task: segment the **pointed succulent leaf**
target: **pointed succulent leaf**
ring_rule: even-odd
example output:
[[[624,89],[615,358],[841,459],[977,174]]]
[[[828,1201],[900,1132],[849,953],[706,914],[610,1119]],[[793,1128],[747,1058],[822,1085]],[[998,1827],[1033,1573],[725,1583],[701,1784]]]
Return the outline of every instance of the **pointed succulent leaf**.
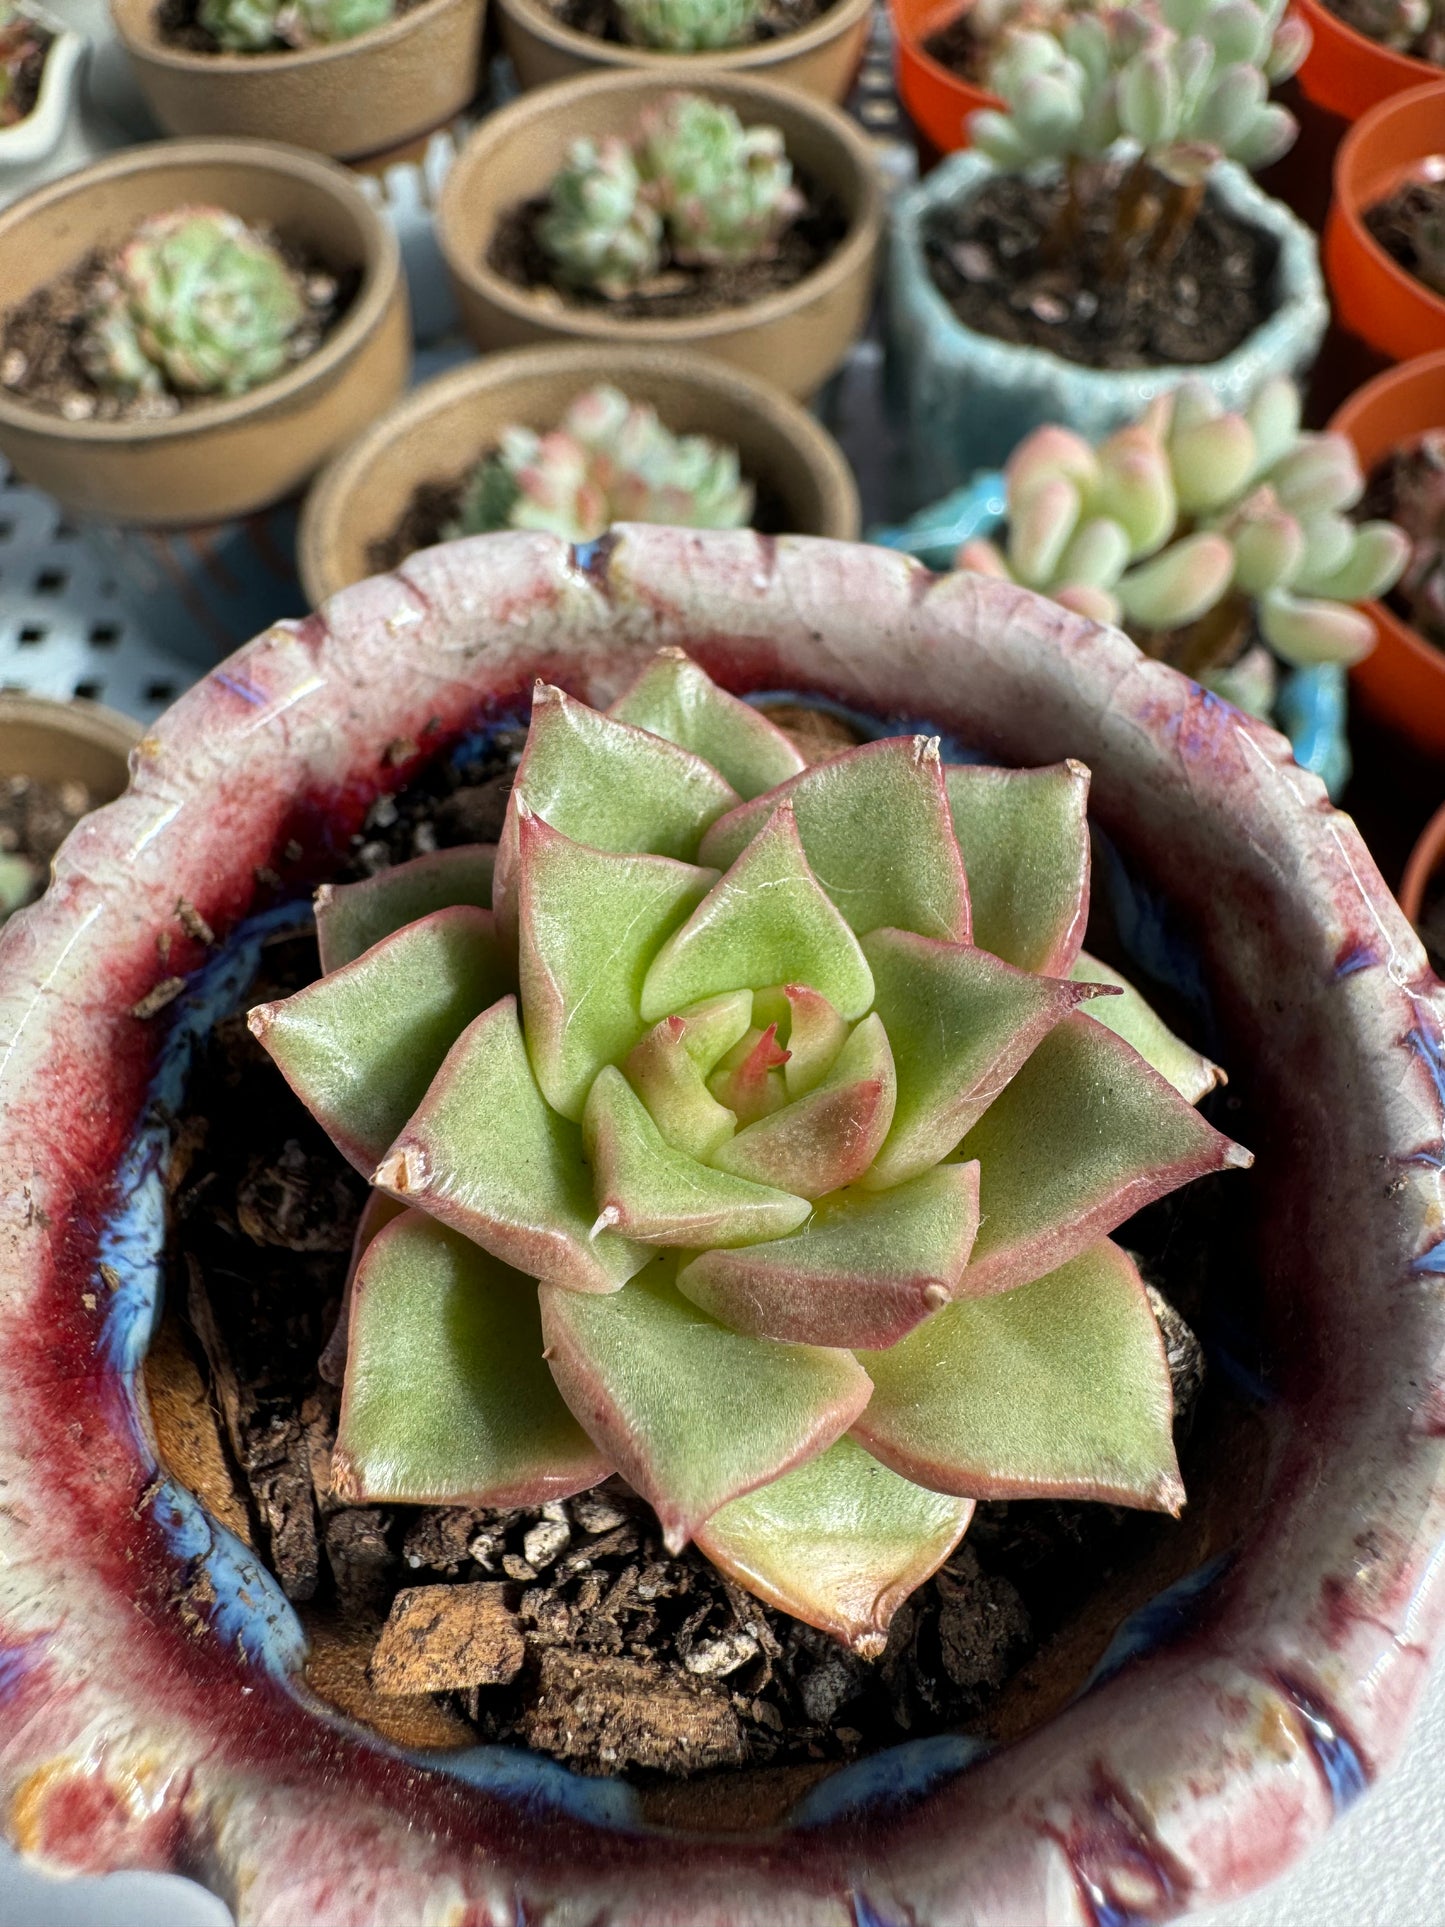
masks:
[[[1198,29],[1213,43],[1220,64],[1242,63],[1258,67],[1268,47],[1269,28],[1262,11],[1249,0],[1222,0],[1221,4],[1211,7]]]
[[[788,1237],[731,1251],[710,1250],[684,1264],[677,1277],[680,1291],[731,1328],[758,1337],[834,1346],[889,1346],[968,1288],[966,1265],[978,1225],[978,1170],[971,1164],[946,1164],[886,1191],[842,1190],[822,1200],[806,1228]]]
[[[1305,542],[1304,553],[1291,585],[1307,593],[1317,593],[1316,584],[1342,566],[1352,551],[1355,525],[1346,515],[1327,511],[1307,514],[1300,519]]]
[[[358,958],[379,941],[438,910],[465,905],[489,911],[495,848],[490,845],[471,845],[435,851],[351,884],[323,885],[315,897],[315,919],[322,971],[329,973]]]
[[[810,868],[791,802],[783,800],[750,831],[736,854],[727,853],[716,867],[730,866],[686,923],[669,937],[647,974],[642,996],[642,1017],[648,1022],[719,993],[744,988],[762,989],[796,979],[812,985],[832,1002],[846,1020],[862,1016],[872,1002],[872,983],[855,936]],[[821,765],[809,775],[826,773],[836,763]],[[791,785],[773,795],[786,799]],[[726,850],[726,840],[712,846]]]
[[[1395,585],[1410,558],[1410,541],[1403,531],[1388,521],[1374,521],[1351,526],[1351,546],[1333,572],[1312,576],[1303,569],[1296,578],[1296,587],[1331,601],[1357,603],[1377,598]]]
[[[789,1054],[784,1069],[786,1092],[790,1099],[803,1095],[820,1083],[833,1065],[848,1035],[848,1027],[828,999],[805,985],[791,984],[756,993],[752,1002],[755,1022],[775,1024]]]
[[[1073,981],[1111,986],[1121,994],[1100,997],[1088,1004],[1087,1014],[1124,1039],[1193,1106],[1225,1079],[1223,1071],[1170,1030],[1137,989],[1125,977],[1083,951],[1073,965]]]
[[[707,832],[697,860],[721,869],[737,859],[780,803],[790,803],[812,873],[856,933],[884,926],[919,930],[920,934],[964,941],[970,932],[967,883],[949,815],[936,739],[894,737],[865,745],[815,766],[769,795],[729,812]],[[773,984],[800,975],[830,997],[845,1017],[856,1016],[822,982],[799,971],[774,975]]]
[[[961,1155],[981,1161],[981,1228],[970,1263],[970,1292],[1007,1291],[1065,1263],[1148,1203],[1209,1172],[1250,1165],[1250,1154],[1205,1123],[1177,1091],[1127,1043],[1084,1012],[1078,1012],[1053,1028],[964,1139]]]
[[[1048,1032],[1080,1004],[1087,988],[1023,972],[972,946],[951,945],[897,931],[877,931],[863,940],[876,985],[876,1010],[890,1038],[898,1080],[892,1130],[863,1180],[869,1187],[893,1186],[930,1168],[956,1146]]]
[[[1221,151],[1230,152],[1245,137],[1256,118],[1267,94],[1267,81],[1258,68],[1246,63],[1237,62],[1219,68],[1193,125],[1193,130],[1199,138],[1214,143]]]
[[[1128,530],[1133,558],[1150,555],[1168,539],[1177,524],[1177,506],[1171,469],[1164,446],[1155,433],[1140,424],[1118,430],[1099,446],[1100,479],[1091,504],[1092,511],[1112,517]]]
[[[1090,854],[1087,821],[1089,773],[1082,763],[1071,761],[1032,770],[1008,770],[972,765],[950,765],[944,771],[951,814],[969,881],[975,945],[1022,969],[1048,975],[1066,975],[1082,941],[1089,908]]]
[[[720,688],[680,650],[665,647],[609,710],[610,716],[663,737],[705,759],[745,800],[756,796],[800,773],[807,765],[787,737],[759,711]]]
[[[1209,530],[1187,536],[1122,576],[1115,590],[1128,620],[1147,628],[1178,628],[1196,620],[1216,603],[1228,589],[1234,570],[1233,550],[1226,538]]]
[[[1062,584],[1107,588],[1116,583],[1129,561],[1129,537],[1121,524],[1109,517],[1094,516],[1078,526],[1059,560],[1055,579]]]
[[[1302,409],[1301,397],[1295,383],[1285,376],[1275,376],[1264,382],[1245,408],[1245,416],[1255,436],[1257,448],[1256,476],[1270,470],[1294,444],[1299,434]]]
[[[776,1022],[761,1029],[753,1025],[722,1059],[708,1081],[708,1089],[717,1102],[727,1107],[740,1124],[749,1124],[782,1108],[788,1097],[783,1073],[789,1054],[778,1040]]]
[[[666,937],[702,901],[718,874],[664,857],[603,852],[574,841],[549,827],[522,802],[519,812],[519,976],[528,1050],[536,1080],[548,1102],[565,1117],[578,1120],[599,1068],[622,1057],[638,1040],[643,1029],[638,1009],[646,973]]]
[[[1020,500],[1010,496],[1007,556],[1012,575],[1026,586],[1041,587],[1051,581],[1078,525],[1082,507],[1079,489],[1066,477],[1057,476],[1037,482]]]
[[[540,1295],[548,1361],[565,1401],[602,1452],[656,1511],[669,1549],[677,1552],[716,1509],[817,1455],[849,1428],[870,1397],[867,1376],[848,1352],[767,1342],[729,1331],[681,1296],[665,1259],[650,1267],[619,1294],[604,1301],[543,1286]]]
[[[339,1388],[343,1382],[347,1352],[350,1310],[356,1274],[363,1256],[378,1233],[407,1208],[379,1191],[371,1190],[356,1225],[337,1322],[323,1350],[318,1366],[322,1381]]]
[[[508,996],[484,1013],[460,1036],[422,1103],[375,1173],[374,1183],[455,1229],[519,1271],[581,1291],[611,1293],[648,1262],[648,1251],[596,1223],[596,1210],[579,1128],[549,1107],[532,1075],[514,998]]]
[[[561,1499],[596,1485],[611,1469],[563,1402],[544,1360],[537,1286],[472,1243],[416,1211],[408,1211],[376,1236],[361,1262],[354,1293],[344,1398],[334,1459],[336,1487],[351,1501],[437,1505],[531,1506]]]
[[[1179,77],[1167,50],[1146,49],[1129,61],[1120,74],[1118,82],[1118,101],[1120,125],[1124,134],[1143,148],[1149,149],[1173,139],[1178,131],[1181,109]]]
[[[622,1073],[609,1066],[598,1075],[588,1099],[582,1130],[591,1167],[600,1223],[640,1241],[665,1246],[727,1246],[774,1238],[797,1228],[811,1215],[808,1201],[773,1186],[751,1182],[705,1165],[670,1147]]]
[[[717,1169],[761,1183],[771,1183],[810,1200],[857,1181],[868,1171],[886,1137],[893,1118],[897,1082],[887,1033],[875,1012],[857,1025],[825,1078],[814,1090],[740,1130],[713,1150],[710,1160]]]
[[[1003,172],[1017,172],[1028,166],[1036,157],[1032,147],[1015,124],[1012,116],[995,109],[980,109],[969,115],[966,121],[970,145],[975,148]]]
[[[1276,654],[1297,667],[1331,662],[1348,666],[1358,662],[1374,648],[1376,637],[1374,624],[1366,613],[1338,602],[1299,597],[1282,590],[1274,590],[1259,600],[1258,618],[1262,635]]]
[[[1248,596],[1257,597],[1293,581],[1302,563],[1305,549],[1304,534],[1297,519],[1276,505],[1264,504],[1247,510],[1228,531],[1235,558],[1233,586]]]
[[[1259,109],[1244,135],[1232,145],[1227,157],[1248,170],[1257,170],[1268,166],[1288,151],[1297,137],[1299,124],[1290,111],[1274,101]]]
[[[1184,1498],[1172,1441],[1172,1390],[1162,1340],[1138,1272],[1122,1250],[1103,1240],[1045,1276],[998,1296],[966,1299],[947,1308],[890,1350],[863,1354],[877,1389],[855,1432],[861,1443],[902,1476],[934,1489],[982,1499],[1060,1496],[1088,1498],[1178,1514]]]
[[[1170,441],[1170,455],[1178,503],[1184,513],[1195,515],[1211,511],[1233,500],[1247,484],[1255,466],[1256,452],[1253,433],[1242,416],[1222,413],[1213,419],[1180,428],[1177,423]]]
[[[386,938],[360,957],[280,1002],[262,1004],[249,1012],[248,1024],[288,1082],[344,1155],[367,1176],[417,1107],[459,1034],[476,1016],[511,988],[511,974],[500,955],[490,914],[472,907],[440,910]]]
[[[1363,494],[1364,480],[1353,446],[1345,437],[1335,434],[1300,434],[1290,450],[1270,469],[1268,478],[1284,506],[1301,517],[1351,509]]]
[[[707,1089],[704,1070],[694,1050],[689,1048],[690,1020],[679,1013],[662,1020],[631,1050],[623,1065],[624,1073],[669,1145],[691,1157],[704,1160],[736,1130],[735,1113],[720,1104]],[[745,992],[730,1001],[742,1004],[742,1019],[746,1023],[750,1000]]]
[[[929,1491],[900,1478],[846,1434],[824,1453],[764,1487],[719,1509],[698,1531],[697,1544],[709,1559],[740,1586],[777,1608],[845,1642],[865,1658],[876,1659],[883,1653],[889,1625],[899,1605],[943,1564],[964,1536],[974,1509],[971,1501]]]
[[[1093,447],[1081,436],[1069,429],[1055,424],[1047,424],[1031,432],[1017,447],[1006,464],[1004,473],[1010,502],[1021,503],[1037,487],[1060,476],[1072,482],[1085,500],[1089,498],[1099,478],[1099,463]]]

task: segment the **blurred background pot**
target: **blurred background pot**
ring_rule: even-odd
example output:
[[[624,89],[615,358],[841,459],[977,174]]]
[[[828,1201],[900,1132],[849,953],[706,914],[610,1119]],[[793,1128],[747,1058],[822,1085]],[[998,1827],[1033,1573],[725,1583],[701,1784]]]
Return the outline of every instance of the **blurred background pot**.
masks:
[[[889,0],[895,43],[896,77],[899,97],[918,134],[932,151],[942,155],[968,146],[967,117],[975,111],[1002,104],[982,86],[968,81],[930,53],[926,44],[933,36],[968,12],[972,0]]]
[[[65,134],[67,123],[76,106],[86,47],[85,39],[40,6],[25,4],[23,13],[55,35],[45,55],[37,98],[29,114],[14,124],[0,130],[0,191],[14,171],[32,168],[52,154]]]
[[[0,776],[22,774],[44,782],[78,781],[86,786],[96,804],[110,802],[124,790],[129,780],[128,758],[142,731],[133,719],[103,705],[79,699],[62,702],[34,696],[0,693]]]
[[[1440,70],[1431,63],[1395,51],[1356,31],[1320,0],[1293,0],[1293,10],[1309,24],[1313,41],[1297,78],[1304,100],[1349,124],[1392,95],[1415,89],[1438,78]]]

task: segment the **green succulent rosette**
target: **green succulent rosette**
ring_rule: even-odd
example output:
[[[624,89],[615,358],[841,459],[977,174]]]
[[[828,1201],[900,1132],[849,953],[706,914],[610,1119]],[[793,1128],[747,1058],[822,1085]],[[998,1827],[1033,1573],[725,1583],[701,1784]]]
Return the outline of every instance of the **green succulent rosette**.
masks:
[[[671,1549],[692,1541],[744,1587],[871,1654],[880,1650],[892,1612],[957,1546],[979,1498],[1072,1495],[1176,1512],[1182,1502],[1163,1345],[1138,1271],[1107,1234],[1142,1205],[1203,1174],[1250,1160],[1192,1108],[1218,1075],[1113,974],[1081,953],[1089,890],[1086,770],[944,767],[934,738],[891,737],[807,768],[787,737],[675,650],[664,650],[606,714],[541,684],[499,846],[442,851],[317,897],[322,977],[289,999],[253,1010],[250,1026],[339,1149],[377,1186],[357,1236],[336,1471],[338,1490],[355,1501],[522,1505],[563,1498],[618,1472],[651,1504]]]

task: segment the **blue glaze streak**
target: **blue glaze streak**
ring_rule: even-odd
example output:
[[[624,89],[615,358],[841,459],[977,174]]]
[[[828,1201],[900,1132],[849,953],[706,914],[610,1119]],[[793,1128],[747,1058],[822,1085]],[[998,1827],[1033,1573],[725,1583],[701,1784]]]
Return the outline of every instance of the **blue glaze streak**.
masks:
[[[1277,1676],[1275,1682],[1298,1716],[1307,1743],[1319,1766],[1330,1793],[1336,1817],[1348,1810],[1369,1789],[1370,1775],[1361,1756],[1352,1743],[1304,1690],[1288,1679]]]
[[[13,1696],[23,1681],[40,1660],[47,1642],[44,1636],[36,1636],[17,1645],[0,1645],[0,1705]]]
[[[1159,1916],[1154,1913],[1146,1915],[1120,1905],[1108,1898],[1091,1882],[1083,1882],[1084,1897],[1092,1915],[1093,1927],[1158,1927]]]
[[[1201,1601],[1230,1568],[1233,1552],[1220,1555],[1175,1582],[1125,1619],[1080,1691],[1080,1697],[1112,1679],[1132,1661],[1171,1643],[1189,1630],[1197,1615]]]
[[[252,685],[223,671],[212,671],[211,680],[254,706],[259,706],[265,703],[267,696]]]
[[[889,1920],[877,1910],[861,1892],[854,1891],[850,1896],[854,1918],[854,1927],[900,1927],[900,1924]]]
[[[1445,1108],[1445,1050],[1440,1037],[1430,1035],[1418,1025],[1407,1033],[1405,1042],[1423,1061],[1434,1085],[1437,1097]]]
[[[1374,949],[1369,944],[1361,944],[1351,951],[1337,964],[1334,974],[1337,983],[1361,970],[1377,965],[1380,960]]]
[[[992,1750],[984,1742],[961,1734],[945,1734],[903,1743],[841,1769],[809,1792],[788,1816],[790,1824],[800,1827],[820,1827],[858,1816],[868,1809],[902,1804],[926,1794],[941,1781],[959,1773]]]

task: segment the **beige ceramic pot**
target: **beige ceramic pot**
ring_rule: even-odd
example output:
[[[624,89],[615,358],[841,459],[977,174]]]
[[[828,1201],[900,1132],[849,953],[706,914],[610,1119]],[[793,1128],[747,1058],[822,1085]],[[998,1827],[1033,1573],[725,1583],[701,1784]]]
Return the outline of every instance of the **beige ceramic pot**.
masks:
[[[485,0],[425,0],[385,25],[346,41],[294,52],[251,54],[196,53],[165,43],[156,29],[157,0],[111,0],[111,13],[149,108],[168,134],[232,134],[286,141],[346,160],[388,151],[448,121],[475,96],[480,81]]]
[[[244,396],[203,403],[161,420],[70,422],[0,390],[0,447],[23,477],[79,514],[144,526],[187,526],[228,520],[279,500],[304,484],[334,449],[353,437],[403,390],[410,366],[409,318],[396,238],[346,170],[313,154],[268,143],[216,140],[158,143],[124,151],[41,188],[0,213],[0,300],[16,304],[96,249],[115,247],[142,217],[190,202],[215,203],[250,221],[268,224],[339,272],[360,272],[360,286],[340,323],[313,355]]]
[[[600,381],[612,383],[634,400],[650,403],[674,433],[701,433],[737,448],[744,473],[777,508],[783,532],[855,539],[860,529],[860,503],[850,468],[835,442],[798,404],[755,378],[700,357],[646,349],[567,346],[522,350],[474,362],[423,385],[333,460],[316,482],[302,512],[298,547],[302,582],[313,605],[376,571],[368,551],[395,528],[419,484],[449,480],[466,471],[509,425],[545,431],[557,425],[574,397]]]
[[[797,33],[732,50],[696,55],[667,54],[600,39],[563,25],[549,0],[498,0],[502,40],[524,90],[599,70],[632,69],[686,85],[697,71],[773,80],[834,103],[844,99],[857,72],[868,31],[872,0],[836,0],[821,17]]]
[[[584,77],[524,96],[483,123],[461,152],[442,190],[438,230],[467,331],[485,351],[555,341],[632,344],[700,351],[760,376],[800,398],[813,394],[841,362],[866,321],[883,218],[883,198],[872,149],[860,130],[839,110],[772,82],[723,76],[711,71],[693,85],[732,107],[746,124],[769,123],[779,127],[798,171],[841,203],[849,225],[835,253],[797,285],[745,306],[690,318],[619,319],[601,307],[568,303],[551,289],[528,289],[506,279],[487,263],[499,220],[514,206],[544,193],[576,136],[631,135],[644,111],[677,89],[674,78],[631,72]]]
[[[80,699],[64,702],[24,695],[0,694],[0,776],[23,775],[47,783],[83,782],[97,805],[111,801],[125,789],[129,779],[128,757],[143,732],[134,720],[99,704]]]

